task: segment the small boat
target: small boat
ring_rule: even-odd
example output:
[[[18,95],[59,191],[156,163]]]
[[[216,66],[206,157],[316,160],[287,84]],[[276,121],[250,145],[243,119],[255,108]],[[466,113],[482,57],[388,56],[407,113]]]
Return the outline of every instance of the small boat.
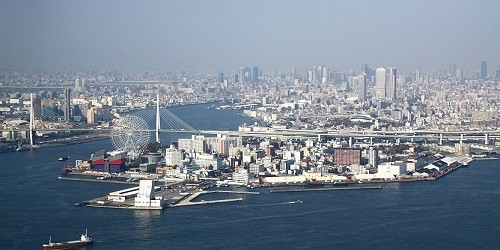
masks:
[[[70,158],[67,156],[63,157],[58,158],[58,161],[66,161]]]
[[[93,243],[94,240],[87,234],[87,230],[86,229],[85,234],[82,234],[79,240],[70,241],[66,242],[55,243],[51,241],[51,237],[49,237],[49,243],[47,244],[43,244],[43,249],[47,250],[58,249],[70,249],[79,248]]]

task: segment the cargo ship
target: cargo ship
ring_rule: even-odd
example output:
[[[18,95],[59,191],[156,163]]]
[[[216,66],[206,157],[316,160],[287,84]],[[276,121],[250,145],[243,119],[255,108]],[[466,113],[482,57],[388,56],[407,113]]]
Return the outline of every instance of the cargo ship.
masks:
[[[87,234],[87,230],[86,229],[85,234],[82,234],[79,240],[70,241],[66,242],[55,243],[51,241],[51,237],[49,237],[49,243],[47,244],[43,244],[43,249],[47,250],[58,249],[70,249],[79,248],[93,243],[94,240]]]
[[[316,180],[314,179],[310,179],[312,180],[308,180],[306,183],[306,186],[309,187],[320,187],[324,186],[324,183]]]
[[[341,186],[348,186],[348,183],[344,181],[335,181],[334,183],[333,181],[333,185],[334,187]]]

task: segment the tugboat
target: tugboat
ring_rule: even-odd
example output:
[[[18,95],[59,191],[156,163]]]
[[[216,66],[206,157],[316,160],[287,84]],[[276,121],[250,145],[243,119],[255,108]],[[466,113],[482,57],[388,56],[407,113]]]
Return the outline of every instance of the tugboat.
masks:
[[[82,234],[79,240],[69,241],[67,242],[55,243],[51,241],[51,237],[49,237],[49,243],[47,244],[43,244],[43,249],[47,250],[60,249],[70,249],[79,248],[93,243],[94,240],[87,234],[87,230],[86,228],[85,234]]]

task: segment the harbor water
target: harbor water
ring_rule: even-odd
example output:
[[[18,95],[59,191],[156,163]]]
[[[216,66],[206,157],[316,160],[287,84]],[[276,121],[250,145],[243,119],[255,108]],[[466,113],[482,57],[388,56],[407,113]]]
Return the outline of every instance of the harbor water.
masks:
[[[39,249],[51,235],[53,241],[76,240],[87,229],[96,242],[88,249],[242,249],[255,248],[260,249],[307,248],[334,249],[338,248],[399,249],[425,248],[430,249],[496,249],[500,244],[500,160],[474,161],[469,168],[462,168],[437,181],[382,184],[382,189],[315,192],[270,193],[268,189],[259,189],[260,195],[233,194],[231,198],[243,197],[243,201],[225,204],[174,208],[158,211],[121,210],[74,207],[74,203],[104,195],[110,192],[131,186],[116,184],[67,181],[57,179],[65,163],[56,161],[60,156],[69,156],[71,161],[88,158],[92,152],[112,148],[110,139],[79,144],[0,154],[0,219],[0,249]],[[239,124],[251,122],[234,111],[205,109],[208,105],[192,105],[170,109],[196,129],[235,130]],[[161,140],[165,143],[186,135],[175,135],[163,134]]]

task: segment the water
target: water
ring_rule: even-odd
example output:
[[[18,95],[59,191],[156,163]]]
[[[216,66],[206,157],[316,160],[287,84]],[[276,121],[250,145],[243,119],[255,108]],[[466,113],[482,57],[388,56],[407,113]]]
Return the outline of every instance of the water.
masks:
[[[0,177],[0,249],[38,249],[47,241],[50,234],[55,241],[76,239],[88,227],[89,233],[98,241],[90,249],[237,249],[258,248],[262,249],[305,248],[360,248],[395,249],[410,248],[457,249],[496,248],[500,243],[500,187],[500,161],[476,161],[468,168],[460,169],[438,181],[395,184],[385,184],[383,189],[354,191],[288,193],[269,193],[267,189],[260,189],[261,195],[232,195],[232,197],[244,197],[244,202],[170,209],[162,211],[135,211],[78,207],[73,207],[74,203],[104,195],[108,192],[128,187],[115,184],[79,182],[57,180],[63,163],[57,161],[58,157],[67,155],[73,159],[87,159],[92,152],[111,147],[109,140],[76,145],[0,154],[2,173]],[[241,122],[247,122],[234,111],[207,111],[202,104],[175,108],[173,112],[197,128],[233,129]],[[162,139],[168,141],[180,135],[163,134]],[[297,204],[289,203],[299,199],[304,202]],[[196,118],[188,119],[196,113]]]

